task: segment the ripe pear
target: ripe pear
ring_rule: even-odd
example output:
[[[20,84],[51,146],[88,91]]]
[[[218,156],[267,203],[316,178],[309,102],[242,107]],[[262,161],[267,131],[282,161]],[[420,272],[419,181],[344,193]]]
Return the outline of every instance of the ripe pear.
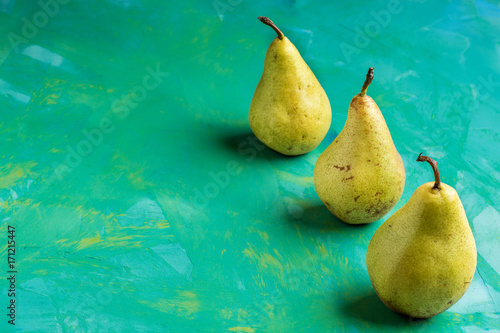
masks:
[[[353,97],[349,107],[347,120],[344,127],[332,144],[321,154],[316,163],[314,171],[314,182],[316,191],[319,197],[331,212],[341,220],[350,224],[361,224],[374,222],[390,211],[399,200],[403,192],[405,181],[405,171],[403,162],[393,143],[390,133],[383,116],[374,100],[366,94],[367,89],[373,78],[373,68],[370,68],[360,93]]]
[[[476,245],[462,204],[456,192],[452,187],[440,182],[439,172],[435,161],[429,157],[419,155],[418,161],[426,161],[431,164],[435,175],[435,182],[429,182],[418,187],[407,203],[378,228],[368,246],[366,259],[368,272],[373,286],[380,299],[393,311],[417,318],[427,318],[445,311],[461,298],[471,283],[476,267]]]
[[[249,110],[249,120],[250,126],[257,138],[270,148],[284,155],[299,155],[304,154],[316,148],[328,132],[331,121],[331,108],[327,95],[318,81],[293,44],[283,34],[269,18],[259,17],[262,22],[271,27],[277,32],[278,36],[270,45],[266,54],[263,73],[255,91]]]

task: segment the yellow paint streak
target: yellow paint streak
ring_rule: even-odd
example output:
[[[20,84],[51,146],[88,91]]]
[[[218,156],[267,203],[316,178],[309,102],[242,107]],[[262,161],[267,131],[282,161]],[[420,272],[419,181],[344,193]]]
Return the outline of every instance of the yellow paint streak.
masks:
[[[146,166],[141,165],[134,161],[129,159],[126,155],[119,151],[116,151],[112,158],[115,162],[115,171],[118,173],[125,173],[128,180],[131,185],[137,190],[144,190],[150,187],[154,186],[154,184],[147,182],[143,176],[146,170]]]
[[[159,229],[158,226],[159,225],[149,225],[135,226],[132,225],[128,226],[121,226],[120,229],[123,230],[137,230],[135,231],[154,229]],[[160,224],[165,227],[169,227],[169,224],[167,223]]]
[[[18,180],[22,178],[26,175],[30,173],[30,169],[31,169],[38,164],[32,161],[31,162],[21,163],[15,164],[9,163],[4,166],[0,168],[0,188],[7,188],[15,185]]]
[[[263,256],[264,261],[268,263],[270,266],[274,266],[279,269],[282,270],[283,270],[283,265],[275,258],[271,255],[267,253],[264,253]]]
[[[65,80],[57,79],[51,79],[45,82],[45,88],[54,87],[61,85],[63,85],[67,82]]]
[[[77,250],[80,250],[91,246],[102,241],[99,234],[98,233],[95,237],[85,238],[82,239],[79,243],[77,247]]]
[[[195,317],[193,315],[198,312],[200,307],[200,303],[195,293],[188,291],[181,290],[177,294],[172,297],[168,299],[158,299],[155,301],[140,301],[140,303],[144,304],[157,310],[166,313],[182,317],[188,319],[192,319]]]
[[[266,288],[266,284],[265,281],[264,281],[262,276],[258,276],[253,278],[255,283],[257,287],[264,288]]]
[[[4,256],[4,252],[7,252],[8,245],[7,243],[1,247],[0,250],[0,254],[2,254],[2,258]],[[5,234],[4,230],[3,232],[2,230],[3,234]]]
[[[36,275],[34,276],[47,275],[48,273],[48,271],[46,270],[36,270],[35,272],[34,270],[32,274]]]
[[[254,262],[262,269],[274,268],[283,271],[283,265],[275,258],[271,254],[267,253],[263,253],[263,252],[254,248],[248,243],[247,244],[251,246],[243,251],[244,255],[251,259]]]
[[[47,95],[43,100],[38,103],[41,105],[45,104],[48,105],[57,104],[57,101],[56,101],[60,96],[61,95],[52,94],[51,95]]]
[[[268,241],[269,239],[268,234],[266,232],[258,230],[257,233],[258,231],[258,233],[264,241]]]
[[[274,253],[281,259],[283,260],[283,256],[280,254],[276,248],[273,248]]]
[[[76,250],[83,250],[97,245],[101,248],[115,248],[126,247],[129,249],[134,248],[138,248],[142,247],[140,240],[133,240],[133,236],[111,237],[102,238],[98,235],[92,237],[84,238],[79,241],[69,242],[65,242],[60,245],[63,247],[68,248],[72,248],[76,246]],[[140,238],[139,235],[135,237]]]
[[[170,226],[168,222],[164,222],[166,223],[160,223],[156,225],[157,230],[158,229],[169,228]]]
[[[274,317],[274,312],[275,306],[274,308],[274,303],[264,302],[264,307],[263,309],[267,314],[270,319]]]
[[[325,244],[319,244],[319,252],[321,256],[328,256],[328,252],[324,245]]]
[[[142,168],[140,169],[139,169],[134,172],[127,174],[127,178],[131,184],[132,184],[135,189],[143,190],[147,188],[147,185],[152,185],[151,183],[147,183],[144,178],[142,174],[144,173],[145,169],[146,168]]]
[[[240,326],[236,327],[229,328],[229,331],[236,332],[247,332],[252,333],[256,330],[250,327],[238,327]]]

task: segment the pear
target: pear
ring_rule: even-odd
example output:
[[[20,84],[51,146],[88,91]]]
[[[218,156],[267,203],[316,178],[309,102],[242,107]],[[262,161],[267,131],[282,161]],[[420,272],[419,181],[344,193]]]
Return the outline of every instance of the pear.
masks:
[[[345,126],[336,138],[317,160],[314,171],[314,182],[316,191],[319,197],[331,212],[341,220],[350,224],[361,224],[374,222],[390,211],[399,200],[403,192],[405,181],[405,171],[403,162],[393,143],[390,133],[383,116],[374,100],[366,94],[367,89],[373,79],[373,68],[369,68],[366,80],[360,92],[351,101]]]
[[[407,203],[378,228],[368,246],[366,259],[369,276],[376,292],[381,300],[393,311],[416,318],[427,318],[445,311],[462,297],[471,283],[476,267],[476,245],[462,204],[455,190],[451,187],[441,182],[437,165],[433,159],[420,154],[417,160],[431,163],[435,176],[435,182],[428,182],[417,188]]]
[[[327,95],[318,81],[293,44],[283,34],[269,18],[259,17],[260,21],[271,27],[277,32],[278,36],[270,45],[266,54],[263,73],[255,91],[249,110],[249,122],[252,130],[257,138],[270,148],[284,155],[299,155],[304,154],[316,148],[328,132],[331,121],[331,108]]]

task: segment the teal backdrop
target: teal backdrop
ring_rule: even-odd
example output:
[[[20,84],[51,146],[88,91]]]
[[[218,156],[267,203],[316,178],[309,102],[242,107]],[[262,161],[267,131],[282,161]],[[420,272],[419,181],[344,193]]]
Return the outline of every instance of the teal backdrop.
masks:
[[[39,1],[0,0],[0,200],[1,332],[459,332],[500,331],[500,225],[498,183],[500,176],[500,9],[498,0],[452,1],[310,1],[306,0],[256,1],[43,0]],[[374,293],[366,269],[365,254],[370,239],[379,225],[406,202],[418,186],[433,179],[431,168],[415,161],[421,151],[439,161],[442,181],[456,188],[464,205],[478,248],[478,268],[468,291],[458,303],[445,312],[427,320],[416,320],[390,312]],[[343,128],[351,98],[359,92],[368,67],[375,66],[375,78],[368,92],[378,103],[405,164],[407,179],[402,199],[385,218],[370,225],[353,226],[342,223],[324,207],[314,191],[313,170],[317,158]],[[264,147],[252,135],[248,122],[248,109],[263,68],[264,55],[276,33],[256,19],[261,15],[270,17],[294,43],[328,94],[332,107],[332,125],[320,147],[302,157],[285,157]],[[8,323],[8,227],[15,227],[15,327]]]

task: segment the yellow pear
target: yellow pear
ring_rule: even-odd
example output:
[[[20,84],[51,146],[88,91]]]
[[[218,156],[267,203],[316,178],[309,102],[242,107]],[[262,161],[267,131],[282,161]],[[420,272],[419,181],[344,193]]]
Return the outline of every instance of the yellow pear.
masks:
[[[269,18],[259,17],[262,22],[271,27],[277,32],[278,36],[270,45],[266,54],[263,73],[255,91],[249,110],[249,120],[250,126],[257,138],[270,148],[285,155],[300,155],[308,152],[316,148],[325,136],[329,129],[331,121],[331,107],[327,96],[320,84],[293,44],[283,34]]]
[[[418,187],[407,203],[378,228],[368,246],[366,259],[368,272],[374,288],[380,299],[393,311],[417,318],[427,318],[445,311],[461,298],[471,283],[476,267],[476,245],[462,204],[456,192],[452,187],[440,182],[439,172],[435,161],[428,157],[419,155],[418,161],[427,161],[432,165],[435,176],[435,182],[429,182]]]
[[[405,181],[405,171],[403,162],[393,143],[390,133],[383,116],[374,100],[366,94],[367,89],[373,78],[373,68],[370,68],[360,93],[353,97],[349,107],[347,120],[344,127],[332,144],[321,154],[316,163],[314,171],[314,182],[316,191],[319,197],[331,212],[341,220],[350,224],[361,224],[374,222],[382,217],[392,209],[399,200],[403,192]]]

